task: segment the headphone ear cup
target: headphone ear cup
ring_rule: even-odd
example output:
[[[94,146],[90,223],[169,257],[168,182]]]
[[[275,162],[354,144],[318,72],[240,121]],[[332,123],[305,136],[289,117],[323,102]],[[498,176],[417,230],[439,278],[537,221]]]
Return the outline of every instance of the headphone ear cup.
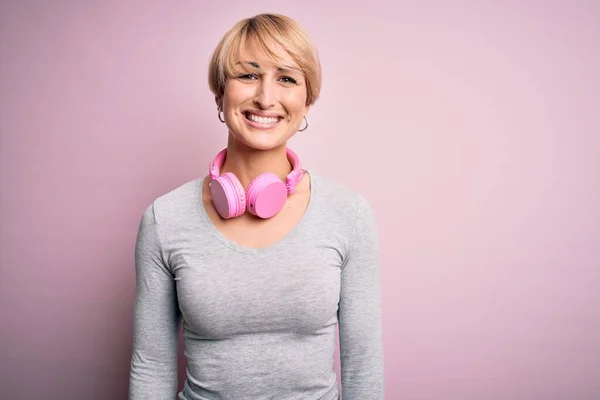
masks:
[[[279,212],[285,203],[288,193],[285,183],[276,175],[272,173],[263,173],[254,179],[248,186],[246,193],[247,203],[247,208],[250,213],[264,219],[270,218]]]
[[[246,195],[242,185],[235,175],[231,173],[224,173],[224,174],[214,179],[210,185],[212,201],[219,215],[225,219],[234,218],[243,215],[246,210]]]

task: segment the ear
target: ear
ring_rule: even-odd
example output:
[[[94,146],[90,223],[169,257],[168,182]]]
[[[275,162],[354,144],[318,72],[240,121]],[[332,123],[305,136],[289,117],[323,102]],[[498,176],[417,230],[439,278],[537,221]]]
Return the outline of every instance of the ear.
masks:
[[[223,107],[222,102],[222,97],[218,96],[215,96],[215,102],[219,110],[222,110]]]

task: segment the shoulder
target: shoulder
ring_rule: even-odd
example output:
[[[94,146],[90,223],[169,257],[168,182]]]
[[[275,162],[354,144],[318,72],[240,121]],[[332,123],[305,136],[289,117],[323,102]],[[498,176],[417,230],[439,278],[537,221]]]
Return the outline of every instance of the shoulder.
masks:
[[[158,224],[171,222],[189,217],[190,213],[195,213],[199,203],[201,195],[201,185],[204,178],[197,179],[188,181],[174,188],[155,197],[146,207],[144,211],[144,218],[152,217]]]
[[[314,193],[317,200],[317,207],[327,214],[329,219],[334,218],[346,224],[354,226],[358,219],[365,218],[369,219],[373,218],[373,213],[371,205],[369,201],[364,194],[356,189],[352,189],[347,185],[315,172],[309,171],[314,188]]]

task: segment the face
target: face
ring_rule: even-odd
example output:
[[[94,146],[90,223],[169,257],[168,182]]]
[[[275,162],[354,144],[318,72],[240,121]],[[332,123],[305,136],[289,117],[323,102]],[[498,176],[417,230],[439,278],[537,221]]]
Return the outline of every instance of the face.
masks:
[[[307,96],[306,84],[303,74],[298,66],[285,51],[280,48],[278,54],[287,68],[280,69],[276,67],[265,53],[254,45],[248,49],[249,60],[240,60],[239,67],[226,82],[223,99],[216,99],[218,104],[223,110],[225,121],[229,129],[230,138],[250,148],[261,150],[268,150],[282,146],[298,131],[309,108],[306,104]]]

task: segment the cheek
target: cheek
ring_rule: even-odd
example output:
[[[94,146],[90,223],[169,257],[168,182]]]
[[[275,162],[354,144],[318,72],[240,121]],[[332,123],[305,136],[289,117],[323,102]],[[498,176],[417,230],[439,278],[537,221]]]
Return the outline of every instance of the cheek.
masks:
[[[291,118],[298,119],[302,119],[306,112],[306,96],[302,93],[297,93],[286,96],[285,101],[282,102],[290,115]]]
[[[239,105],[248,100],[252,95],[251,88],[246,85],[241,85],[234,81],[232,81],[226,85],[224,93],[223,102],[228,112],[235,112],[235,110]]]

